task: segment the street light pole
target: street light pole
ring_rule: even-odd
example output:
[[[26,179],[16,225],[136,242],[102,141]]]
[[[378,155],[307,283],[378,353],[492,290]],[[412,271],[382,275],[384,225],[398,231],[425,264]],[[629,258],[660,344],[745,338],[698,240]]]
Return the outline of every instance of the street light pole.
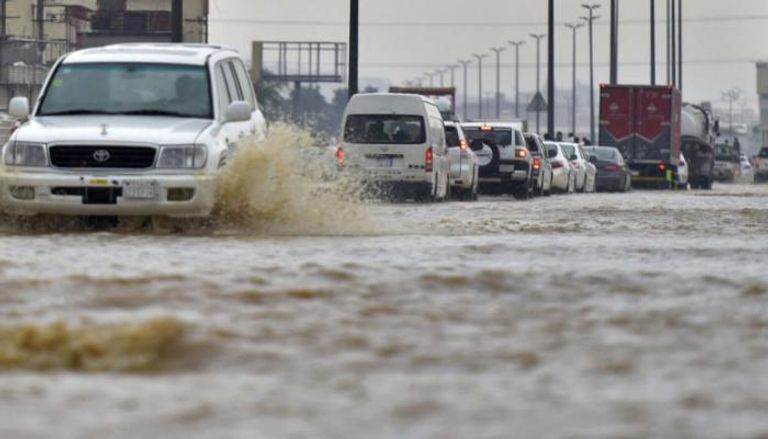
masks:
[[[556,98],[555,93],[555,42],[555,0],[549,0],[548,15],[548,96],[548,132],[552,139],[555,135]]]
[[[504,47],[499,47],[489,49],[496,54],[496,119],[500,119],[501,109],[501,92],[500,77],[501,53],[507,49]]]
[[[436,76],[436,74],[435,73],[427,72],[426,71],[425,76],[428,78],[430,87],[434,87],[434,76]]]
[[[450,65],[446,67],[449,72],[450,70],[450,85],[451,87],[455,87],[455,70],[459,67],[461,67],[458,65]]]
[[[520,46],[525,44],[525,41],[509,41],[508,44],[515,46],[515,116],[518,120],[520,118],[519,107],[519,52]]]
[[[581,6],[588,10],[589,14],[588,17],[582,17],[582,19],[588,22],[589,29],[590,65],[590,136],[591,136],[590,140],[593,144],[597,144],[595,125],[595,107],[594,100],[595,96],[594,83],[594,52],[593,48],[594,44],[593,37],[593,22],[601,17],[594,15],[594,11],[600,8],[600,4],[584,4]]]
[[[618,83],[618,54],[619,50],[618,45],[618,16],[619,0],[611,0],[611,8],[610,13],[611,17],[610,30],[610,82],[613,86]]]
[[[466,122],[468,115],[467,106],[468,104],[467,102],[468,86],[467,69],[470,63],[471,65],[471,60],[459,60],[458,63],[462,66],[463,70],[463,117]]]
[[[359,41],[359,0],[350,0],[350,31],[349,38],[350,50],[348,88],[348,97],[350,98],[358,93],[359,87],[358,83]]]
[[[650,26],[651,40],[650,44],[651,52],[651,85],[654,86],[656,85],[656,23],[655,19],[656,15],[655,8],[655,0],[650,0]]]
[[[444,74],[448,71],[440,69],[436,71],[436,75],[439,75],[440,81],[440,87],[444,87]]]
[[[547,36],[544,34],[530,34],[531,37],[535,39],[537,44],[536,59],[536,94],[540,93],[540,44],[541,40]],[[537,129],[537,133],[540,133],[540,112],[537,111],[536,122]]]
[[[481,120],[483,116],[483,109],[482,86],[482,60],[488,56],[487,54],[472,54],[477,59],[478,63],[478,91],[479,109],[478,116]]]
[[[682,5],[683,1],[679,0],[678,5],[678,41],[679,45],[678,56],[678,74],[679,76],[678,87],[682,92],[683,86],[683,28]]]
[[[583,23],[578,23],[576,24],[566,24],[565,26],[572,30],[573,36],[572,58],[573,62],[572,67],[572,109],[571,132],[575,137],[576,131],[576,100],[577,96],[576,89],[577,85],[576,80],[576,68],[577,30],[583,27]]]

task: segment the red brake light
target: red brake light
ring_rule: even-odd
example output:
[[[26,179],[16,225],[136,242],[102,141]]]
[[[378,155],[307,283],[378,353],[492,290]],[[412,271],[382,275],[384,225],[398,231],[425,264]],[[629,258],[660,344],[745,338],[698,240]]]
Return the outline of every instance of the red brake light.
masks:
[[[433,164],[434,160],[433,151],[432,147],[428,147],[425,154],[425,172],[432,172],[433,170]]]
[[[666,168],[665,164],[662,163],[658,165],[658,167],[659,171],[663,172],[667,169]]]
[[[343,147],[339,146],[336,151],[336,157],[337,165],[341,167],[344,166],[345,162],[346,155],[344,150]]]
[[[480,130],[486,132],[493,131],[493,127],[489,125],[485,124],[480,127]]]
[[[554,169],[557,169],[562,167],[565,165],[560,161],[553,161],[551,162],[553,170]]]
[[[462,138],[460,141],[460,148],[462,151],[466,151],[469,147],[468,141],[466,139]]]
[[[623,168],[620,165],[616,164],[611,164],[607,166],[606,165],[606,170],[614,172],[619,171]]]
[[[539,169],[541,168],[541,158],[537,157],[533,159],[533,168],[538,170]]]
[[[515,157],[520,158],[526,158],[528,154],[527,148],[519,147],[515,149]]]

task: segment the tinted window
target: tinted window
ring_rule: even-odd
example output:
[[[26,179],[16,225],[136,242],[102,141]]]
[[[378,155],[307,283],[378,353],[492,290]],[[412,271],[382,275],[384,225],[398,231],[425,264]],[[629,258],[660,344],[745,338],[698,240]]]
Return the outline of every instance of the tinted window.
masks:
[[[605,161],[618,162],[618,156],[617,151],[612,149],[602,148],[595,148],[593,149],[587,149],[586,151],[587,155],[591,155],[596,156],[599,161]]]
[[[249,75],[242,62],[238,59],[233,61],[233,64],[243,92],[245,101],[251,104],[252,109],[256,109],[255,92],[254,94],[253,84]]]
[[[760,150],[759,155],[760,158],[768,158],[768,147],[765,147]]]
[[[424,118],[420,116],[400,115],[349,115],[346,120],[344,134],[344,141],[351,143],[368,144],[416,144],[425,143],[426,139]]]
[[[478,128],[465,128],[464,131],[466,136],[471,140],[480,139],[492,142],[499,146],[507,146],[512,145],[512,130],[497,129],[490,131],[483,131]]]
[[[446,140],[447,146],[451,147],[455,147],[460,146],[460,142],[458,130],[456,127],[446,126],[445,129]]]
[[[237,100],[240,101],[245,101],[245,97],[241,83],[240,78],[238,78],[234,63],[231,61],[226,64],[228,64],[229,72],[228,79],[231,80],[234,85],[234,88],[236,92]]]
[[[57,70],[48,87],[38,115],[90,113],[105,114],[155,114],[166,113],[183,117],[196,117],[209,119],[213,117],[208,71],[202,66],[138,63],[84,63],[82,64],[64,64]]]

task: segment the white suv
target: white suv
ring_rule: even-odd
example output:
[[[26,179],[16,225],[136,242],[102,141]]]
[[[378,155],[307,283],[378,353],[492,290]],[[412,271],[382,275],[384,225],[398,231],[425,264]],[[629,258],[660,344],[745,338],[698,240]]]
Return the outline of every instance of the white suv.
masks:
[[[42,213],[93,216],[154,215],[177,217],[202,217],[210,215],[215,202],[218,170],[241,143],[265,137],[266,124],[258,106],[252,83],[241,57],[234,51],[212,46],[169,44],[123,44],[79,51],[62,57],[53,68],[31,113],[27,98],[13,98],[9,106],[11,115],[24,121],[3,148],[0,166],[0,207],[8,213],[26,215]]]

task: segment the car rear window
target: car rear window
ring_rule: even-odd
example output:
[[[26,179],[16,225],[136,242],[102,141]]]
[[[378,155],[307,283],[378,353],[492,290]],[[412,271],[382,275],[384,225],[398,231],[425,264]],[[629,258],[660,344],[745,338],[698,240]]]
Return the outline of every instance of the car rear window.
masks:
[[[575,155],[576,155],[576,151],[574,146],[572,145],[560,144],[561,147],[565,156],[569,159]]]
[[[345,123],[344,142],[363,144],[420,144],[426,142],[425,123],[423,117],[415,115],[349,115]]]
[[[499,129],[495,129],[491,131],[484,131],[478,128],[464,128],[464,133],[471,141],[473,140],[480,139],[491,142],[498,146],[507,146],[512,145],[512,130]]]
[[[450,126],[446,126],[445,129],[446,138],[447,146],[451,147],[455,147],[460,146],[460,142],[458,130],[456,127]]]
[[[539,151],[539,147],[538,144],[535,140],[535,138],[531,136],[532,137],[527,137],[525,138],[529,151],[534,155],[539,155],[542,153]]]
[[[596,148],[592,149],[587,149],[585,153],[596,156],[599,161],[607,161],[616,162],[618,158],[617,155],[617,151],[612,149],[600,148]]]

